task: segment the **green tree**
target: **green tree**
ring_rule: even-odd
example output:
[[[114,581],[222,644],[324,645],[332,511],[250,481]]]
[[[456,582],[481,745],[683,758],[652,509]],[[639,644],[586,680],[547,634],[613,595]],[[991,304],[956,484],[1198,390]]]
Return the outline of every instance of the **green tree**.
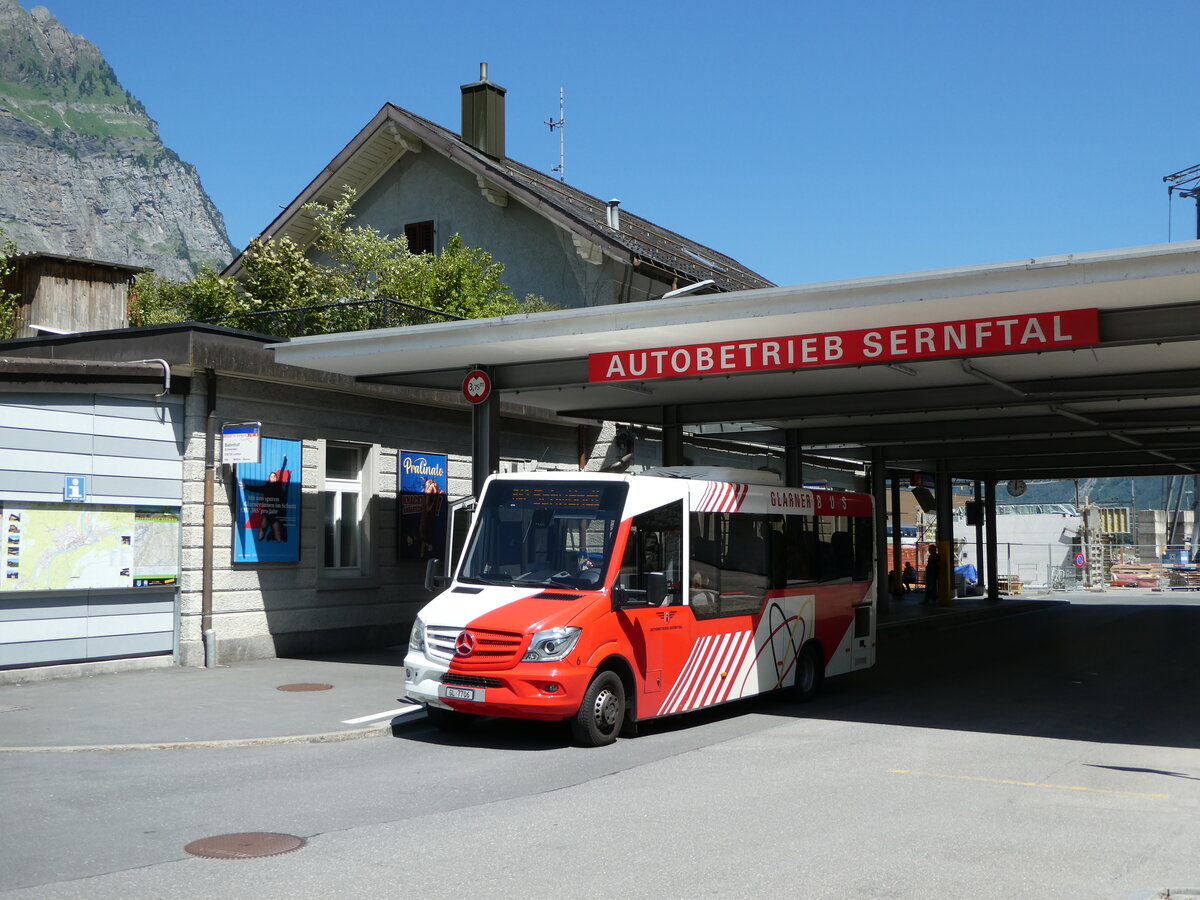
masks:
[[[371,227],[352,225],[354,192],[348,188],[333,205],[309,204],[304,209],[314,217],[316,259],[310,258],[288,237],[252,242],[242,258],[244,276],[239,283],[206,269],[190,282],[170,282],[151,274],[139,276],[129,316],[132,324],[220,318],[222,325],[282,334],[321,333],[358,330],[383,324],[404,326],[442,319],[428,309],[467,319],[540,311],[558,308],[533,294],[518,302],[502,279],[504,267],[483,250],[465,246],[459,234],[452,235],[441,254],[413,254],[403,236],[390,237]],[[386,321],[380,318],[378,305],[364,301],[397,300],[407,305],[389,309]]]
[[[131,325],[138,326],[204,319],[241,313],[247,299],[232,279],[225,278],[206,266],[192,281],[174,282],[149,272],[138,275],[130,295],[129,318]]]
[[[15,265],[9,260],[17,254],[17,249],[13,241],[0,228],[0,340],[12,339],[16,334],[20,295],[4,289],[4,281],[15,269]]]

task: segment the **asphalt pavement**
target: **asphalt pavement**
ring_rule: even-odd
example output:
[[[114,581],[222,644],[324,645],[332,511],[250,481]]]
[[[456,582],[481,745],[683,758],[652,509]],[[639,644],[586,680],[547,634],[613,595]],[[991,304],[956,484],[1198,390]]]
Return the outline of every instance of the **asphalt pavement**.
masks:
[[[394,725],[424,714],[421,707],[403,700],[403,659],[407,646],[304,659],[275,658],[243,661],[212,668],[165,666],[61,678],[46,669],[41,680],[0,685],[0,753],[90,751],[153,750],[344,741],[390,734]],[[949,608],[925,606],[914,596],[892,605],[879,626],[880,641],[900,629],[1021,612],[1048,603],[1047,596],[1008,598],[992,604],[980,598],[959,599]],[[87,666],[71,670],[88,673]]]

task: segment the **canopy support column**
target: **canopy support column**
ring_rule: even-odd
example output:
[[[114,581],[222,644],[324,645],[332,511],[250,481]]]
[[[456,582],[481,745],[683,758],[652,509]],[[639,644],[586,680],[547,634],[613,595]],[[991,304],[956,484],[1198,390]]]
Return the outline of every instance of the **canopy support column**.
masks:
[[[900,599],[902,591],[903,567],[902,532],[901,501],[901,477],[898,472],[893,472],[891,479],[891,563],[893,574],[892,582],[890,586],[891,592],[894,599]]]
[[[985,531],[986,555],[987,559],[986,568],[987,600],[992,601],[1000,600],[999,593],[996,495],[997,481],[993,478],[989,478],[984,482],[985,494]]]
[[[803,487],[802,433],[800,429],[794,428],[784,429],[785,455],[784,463],[785,469],[784,476],[785,486],[799,488]]]
[[[500,454],[499,449],[499,392],[495,389],[494,372],[490,367],[477,367],[483,371],[494,386],[485,399],[474,405],[472,412],[472,487],[474,495],[477,499],[481,497],[485,480],[491,474],[499,471]]]
[[[936,462],[935,476],[936,532],[939,561],[937,605],[948,606],[952,605],[954,590],[952,577],[953,569],[953,513],[951,480],[948,463],[939,458]]]
[[[983,505],[983,485],[981,479],[975,479],[974,484],[974,507],[977,517],[975,524],[975,540],[976,548],[974,556],[977,568],[977,586],[985,585],[987,574],[989,568],[986,563],[984,547],[985,542],[984,535],[984,529],[986,514]]]
[[[683,449],[683,425],[679,423],[678,406],[663,406],[662,411],[662,466],[679,466],[685,464]]]
[[[871,449],[871,482],[874,505],[874,521],[876,570],[875,575],[877,616],[887,612],[891,598],[891,580],[889,576],[886,529],[887,525],[887,496],[885,452],[883,448],[877,447]]]

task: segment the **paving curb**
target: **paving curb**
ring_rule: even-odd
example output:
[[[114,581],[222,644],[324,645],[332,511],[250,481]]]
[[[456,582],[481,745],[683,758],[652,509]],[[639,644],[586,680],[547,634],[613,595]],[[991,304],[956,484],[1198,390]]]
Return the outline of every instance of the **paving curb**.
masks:
[[[116,752],[121,751],[211,749],[238,748],[275,745],[333,743],[391,735],[393,722],[382,724],[353,730],[302,735],[236,739],[95,745],[36,746],[22,747],[0,747],[0,754],[26,753]]]

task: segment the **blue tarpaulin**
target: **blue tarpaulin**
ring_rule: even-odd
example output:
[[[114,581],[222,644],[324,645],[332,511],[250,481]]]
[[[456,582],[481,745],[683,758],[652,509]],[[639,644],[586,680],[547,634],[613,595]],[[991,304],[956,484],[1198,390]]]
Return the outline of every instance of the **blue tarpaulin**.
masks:
[[[962,574],[967,582],[975,584],[978,580],[978,574],[975,566],[969,564],[955,567],[954,574]]]

